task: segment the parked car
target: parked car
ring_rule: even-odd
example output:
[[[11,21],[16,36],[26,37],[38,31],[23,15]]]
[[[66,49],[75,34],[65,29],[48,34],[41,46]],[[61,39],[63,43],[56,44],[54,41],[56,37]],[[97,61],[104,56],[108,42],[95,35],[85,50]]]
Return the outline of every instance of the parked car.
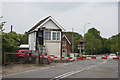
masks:
[[[109,57],[110,59],[117,58],[116,54],[110,54]]]
[[[28,53],[27,58],[28,61],[29,59],[29,57],[38,57],[40,53],[40,56],[41,56],[43,57],[40,57],[40,58],[41,62],[45,64],[50,64],[52,61],[51,57],[47,55],[46,54],[47,57],[46,58],[44,57],[45,55],[42,54],[37,51],[33,50],[19,50],[17,54],[16,52],[16,57],[18,62],[24,63],[25,57],[25,53]]]

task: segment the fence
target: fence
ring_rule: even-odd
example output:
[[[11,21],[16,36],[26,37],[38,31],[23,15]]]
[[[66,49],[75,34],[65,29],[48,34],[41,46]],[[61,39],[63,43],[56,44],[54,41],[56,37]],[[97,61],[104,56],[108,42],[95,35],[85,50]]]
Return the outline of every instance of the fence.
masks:
[[[4,66],[7,64],[9,64],[12,63],[10,64],[17,63],[16,60],[16,56],[15,58],[16,54],[14,53],[4,53],[3,55],[4,63],[3,61]]]
[[[24,57],[20,58],[23,59],[23,62],[20,62],[19,59],[21,59],[16,57],[16,53],[5,53],[4,52],[3,57],[4,63],[3,61],[4,66],[7,64],[9,64],[22,63],[26,64],[31,63],[42,63],[40,61],[40,57],[37,57],[33,55],[34,56],[29,56],[29,53],[24,53]]]

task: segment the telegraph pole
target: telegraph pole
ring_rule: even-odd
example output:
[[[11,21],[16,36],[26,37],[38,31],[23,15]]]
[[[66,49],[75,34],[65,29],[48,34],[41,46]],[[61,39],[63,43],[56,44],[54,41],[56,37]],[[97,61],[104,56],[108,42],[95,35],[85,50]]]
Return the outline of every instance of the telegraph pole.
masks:
[[[85,54],[85,28],[87,24],[91,24],[90,23],[86,23],[84,26],[84,56]]]
[[[72,28],[72,54],[74,51],[74,37],[73,39],[74,35],[74,28]]]

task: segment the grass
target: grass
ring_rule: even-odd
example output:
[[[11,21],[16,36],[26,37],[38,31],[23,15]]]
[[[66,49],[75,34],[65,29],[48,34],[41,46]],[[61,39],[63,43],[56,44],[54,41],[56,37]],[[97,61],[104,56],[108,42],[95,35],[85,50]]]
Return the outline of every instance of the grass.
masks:
[[[42,64],[35,64],[35,66],[40,67],[44,67],[46,65]]]

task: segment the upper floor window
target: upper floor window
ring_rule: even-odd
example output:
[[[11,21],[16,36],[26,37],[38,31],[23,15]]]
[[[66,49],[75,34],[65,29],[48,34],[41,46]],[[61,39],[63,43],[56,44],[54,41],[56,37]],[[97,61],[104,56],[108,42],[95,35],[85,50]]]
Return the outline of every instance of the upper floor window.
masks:
[[[52,33],[53,37],[52,35],[52,40],[60,40],[60,32],[52,32],[53,34]]]
[[[57,32],[57,40],[60,40],[60,32]]]
[[[56,32],[53,32],[53,38],[52,36],[53,40],[56,40]]]
[[[51,32],[49,31],[45,31],[45,40],[51,40]]]
[[[45,40],[60,40],[61,38],[60,39],[61,35],[60,37],[60,32],[56,31],[45,31],[45,35],[44,33],[45,37]]]

